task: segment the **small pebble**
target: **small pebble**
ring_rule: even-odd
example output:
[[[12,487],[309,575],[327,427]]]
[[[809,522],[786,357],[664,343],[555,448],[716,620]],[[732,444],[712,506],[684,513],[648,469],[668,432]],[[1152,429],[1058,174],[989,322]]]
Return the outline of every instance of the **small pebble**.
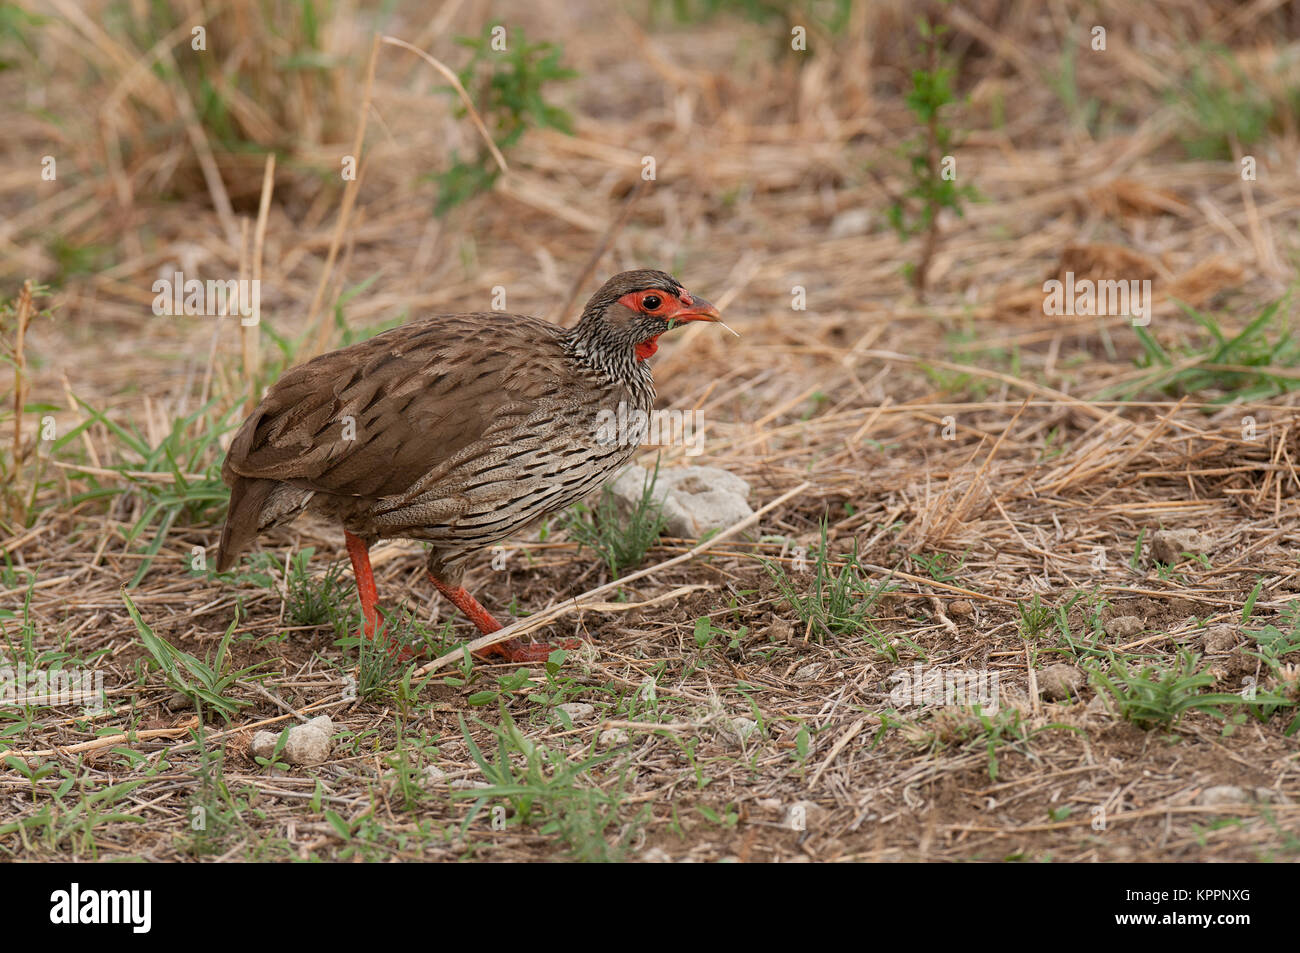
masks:
[[[1181,530],[1158,530],[1153,533],[1150,541],[1152,556],[1156,561],[1167,564],[1178,564],[1185,560],[1184,552],[1194,555],[1207,555],[1215,549],[1216,545],[1213,539],[1200,531],[1191,529]]]
[[[187,710],[193,707],[192,699],[184,694],[179,692],[175,692],[165,700],[164,705],[169,711],[174,711]]]
[[[948,605],[947,610],[947,614],[952,617],[961,618],[968,618],[972,616],[974,612],[973,604],[968,600],[955,600]]]
[[[1237,648],[1228,655],[1228,666],[1231,672],[1238,675],[1253,675],[1260,666],[1260,660],[1249,654],[1243,648]]]
[[[1234,785],[1219,785],[1204,789],[1196,798],[1197,805],[1215,806],[1256,802],[1273,803],[1289,803],[1289,799],[1277,792],[1263,787],[1247,788]]]
[[[304,724],[293,726],[290,730],[284,747],[277,759],[289,765],[313,765],[322,763],[327,760],[332,748],[333,725],[329,716],[319,716]],[[250,749],[253,756],[268,759],[272,758],[281,732],[259,731],[254,736]]]
[[[718,723],[721,733],[728,738],[738,743],[743,743],[757,730],[757,721],[744,717],[721,718]]]
[[[1231,625],[1223,624],[1211,627],[1203,635],[1203,647],[1205,652],[1211,654],[1226,654],[1236,647],[1237,641],[1236,633]]]
[[[1037,673],[1037,680],[1040,692],[1043,697],[1050,700],[1061,700],[1076,696],[1086,681],[1086,675],[1076,667],[1065,663],[1057,663]]]
[[[594,706],[586,703],[572,702],[558,705],[557,709],[566,713],[571,721],[576,724],[588,721],[594,717],[595,711]]]
[[[598,745],[605,747],[613,747],[628,743],[630,737],[627,731],[621,728],[612,728],[602,731],[598,737]]]
[[[452,789],[463,790],[483,789],[492,787],[487,782],[464,778],[458,778],[452,780],[449,785]]]
[[[1116,638],[1127,638],[1136,635],[1142,631],[1144,626],[1142,621],[1138,616],[1117,616],[1103,623],[1103,628],[1107,635]]]

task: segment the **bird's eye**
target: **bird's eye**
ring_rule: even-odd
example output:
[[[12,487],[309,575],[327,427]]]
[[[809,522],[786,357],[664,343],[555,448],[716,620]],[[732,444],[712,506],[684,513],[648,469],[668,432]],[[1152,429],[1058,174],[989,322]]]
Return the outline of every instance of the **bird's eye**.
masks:
[[[642,303],[644,309],[648,311],[653,311],[658,309],[662,305],[662,300],[660,296],[656,294],[651,294],[644,297]]]

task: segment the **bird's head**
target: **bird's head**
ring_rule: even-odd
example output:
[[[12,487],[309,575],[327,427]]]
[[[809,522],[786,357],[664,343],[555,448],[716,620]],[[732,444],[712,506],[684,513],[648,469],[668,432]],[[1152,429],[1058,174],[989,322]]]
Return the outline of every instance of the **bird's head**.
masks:
[[[588,301],[577,329],[608,347],[627,348],[638,361],[643,361],[655,353],[659,336],[680,324],[692,321],[719,321],[719,311],[709,302],[687,292],[677,280],[664,272],[652,270],[634,270],[614,275]]]

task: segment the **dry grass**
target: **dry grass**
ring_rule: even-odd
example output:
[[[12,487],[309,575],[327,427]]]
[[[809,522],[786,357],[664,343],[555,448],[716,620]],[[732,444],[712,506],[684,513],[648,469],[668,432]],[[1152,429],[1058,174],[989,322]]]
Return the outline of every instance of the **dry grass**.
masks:
[[[1189,305],[1229,339],[1280,299],[1263,336],[1276,345],[1292,319],[1300,218],[1300,142],[1290,108],[1278,108],[1255,144],[1223,138],[1226,156],[1193,158],[1197,114],[1178,97],[1210,42],[1229,49],[1246,89],[1279,104],[1300,89],[1300,20],[1292,4],[971,2],[945,13],[963,101],[946,115],[959,134],[958,171],[984,198],[942,222],[922,304],[900,270],[920,249],[888,230],[883,209],[906,185],[896,146],[917,131],[903,101],[917,41],[910,3],[856,4],[838,35],[813,24],[808,55],[788,50],[789,23],[722,16],[682,25],[661,5],[605,20],[590,5],[445,3],[431,21],[404,6],[382,23],[345,8],[319,27],[320,70],[285,70],[286,49],[259,47],[258,4],[232,3],[210,19],[208,77],[219,87],[239,68],[250,81],[224,90],[231,130],[248,151],[227,149],[190,95],[189,32],[127,36],[65,0],[18,3],[50,18],[31,34],[41,61],[0,75],[7,111],[0,141],[0,298],[15,301],[23,279],[55,283],[26,329],[24,448],[7,459],[3,520],[6,656],[103,670],[111,708],[90,718],[69,707],[0,707],[0,854],[26,858],[583,858],[1211,860],[1295,859],[1300,846],[1300,780],[1291,704],[1261,722],[1241,703],[1151,729],[1123,718],[1094,679],[1065,702],[1040,696],[1047,666],[1172,665],[1184,649],[1200,653],[1214,692],[1295,694],[1295,652],[1269,667],[1246,632],[1287,625],[1298,593],[1296,363],[1286,350],[1217,353]],[[664,338],[654,369],[662,407],[698,410],[707,422],[703,458],[665,449],[664,466],[705,462],[749,479],[755,507],[791,495],[761,518],[761,531],[639,576],[613,601],[564,616],[550,631],[592,638],[557,669],[450,668],[368,699],[348,694],[359,661],[328,624],[294,624],[290,554],[314,546],[316,576],[343,551],[336,529],[304,520],[264,541],[263,581],[192,571],[194,549],[214,546],[222,508],[193,477],[221,458],[217,431],[286,360],[270,337],[242,334],[236,319],[154,317],[152,283],[159,275],[262,276],[262,325],[308,352],[354,330],[431,311],[484,309],[500,285],[511,309],[569,321],[565,300],[616,269],[661,266],[722,307],[739,340],[698,324]],[[524,135],[491,192],[436,218],[430,174],[477,148],[477,132],[427,63],[372,36],[396,35],[456,68],[468,58],[451,40],[501,21],[561,44],[578,76],[550,93],[575,115],[575,136],[544,128]],[[469,575],[488,608],[532,613],[610,581],[600,563],[558,532],[516,540],[502,572],[484,552]],[[246,706],[202,728],[151,664],[121,595],[157,546],[130,597],[153,632],[201,659],[213,653],[237,612],[230,669],[257,665],[226,692]],[[837,567],[853,552],[880,595],[861,631],[830,631],[796,615],[769,565],[806,587],[823,520]],[[1064,275],[1153,280],[1154,306],[1146,344],[1125,317],[1044,316],[1043,282]],[[891,702],[892,675],[923,668],[999,675],[1000,713]],[[405,603],[437,650],[448,611],[424,581],[418,547],[394,541],[374,554],[383,604]],[[247,750],[253,733],[326,712],[340,732],[332,758],[314,769],[259,766]],[[490,799],[474,814],[475,744],[490,761],[503,749],[537,800]],[[138,430],[149,448],[211,402],[176,441],[203,451],[177,468],[133,454],[109,423]],[[1206,557],[1152,560],[1154,530],[1203,530]],[[131,537],[150,503],[175,490],[191,506]],[[1244,803],[1206,804],[1204,791],[1224,784],[1250,789]],[[42,416],[64,437],[88,420],[87,406],[104,415],[58,447],[41,439]],[[663,539],[646,564],[666,563],[695,542]],[[593,715],[569,724],[556,706],[593,704]],[[1088,49],[1091,23],[1107,24],[1107,52]],[[656,157],[658,180],[639,189],[644,155]],[[198,19],[198,5],[175,0],[178,25]],[[1203,645],[1206,628],[1224,624],[1234,640]],[[357,156],[356,183],[339,180],[342,156]],[[1242,182],[1238,156],[1257,159],[1257,180]],[[43,155],[56,156],[58,179],[39,180]],[[490,809],[508,803],[511,822],[496,830]],[[206,832],[191,829],[195,805],[212,819]],[[793,287],[806,288],[808,310],[791,310]],[[457,618],[451,639],[475,634]]]

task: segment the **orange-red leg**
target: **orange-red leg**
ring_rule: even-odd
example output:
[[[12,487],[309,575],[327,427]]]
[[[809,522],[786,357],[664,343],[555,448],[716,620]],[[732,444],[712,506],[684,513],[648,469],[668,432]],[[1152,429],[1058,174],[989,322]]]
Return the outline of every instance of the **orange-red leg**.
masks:
[[[345,530],[344,532],[346,544],[354,572],[358,595],[361,603],[364,623],[364,634],[369,638],[374,638],[378,629],[377,591],[369,558],[367,544],[360,538]]]
[[[345,540],[352,564],[363,615],[363,634],[368,639],[375,639],[382,631],[377,605],[377,589],[370,564],[367,544],[360,538],[345,530]],[[389,651],[400,661],[406,662],[413,657],[409,648],[399,647],[390,639]]]
[[[510,662],[523,663],[545,661],[554,650],[559,649],[574,650],[582,644],[577,640],[561,640],[557,643],[526,642],[516,637],[489,647],[476,654],[480,657],[499,656]],[[450,601],[485,635],[501,630],[502,626],[465,588],[448,586],[430,572],[429,577],[440,593]]]
[[[360,538],[345,530],[345,541],[354,571],[357,589],[362,608],[364,633],[367,638],[373,639],[379,631],[379,622],[377,606],[377,590],[369,559],[367,544]]]

